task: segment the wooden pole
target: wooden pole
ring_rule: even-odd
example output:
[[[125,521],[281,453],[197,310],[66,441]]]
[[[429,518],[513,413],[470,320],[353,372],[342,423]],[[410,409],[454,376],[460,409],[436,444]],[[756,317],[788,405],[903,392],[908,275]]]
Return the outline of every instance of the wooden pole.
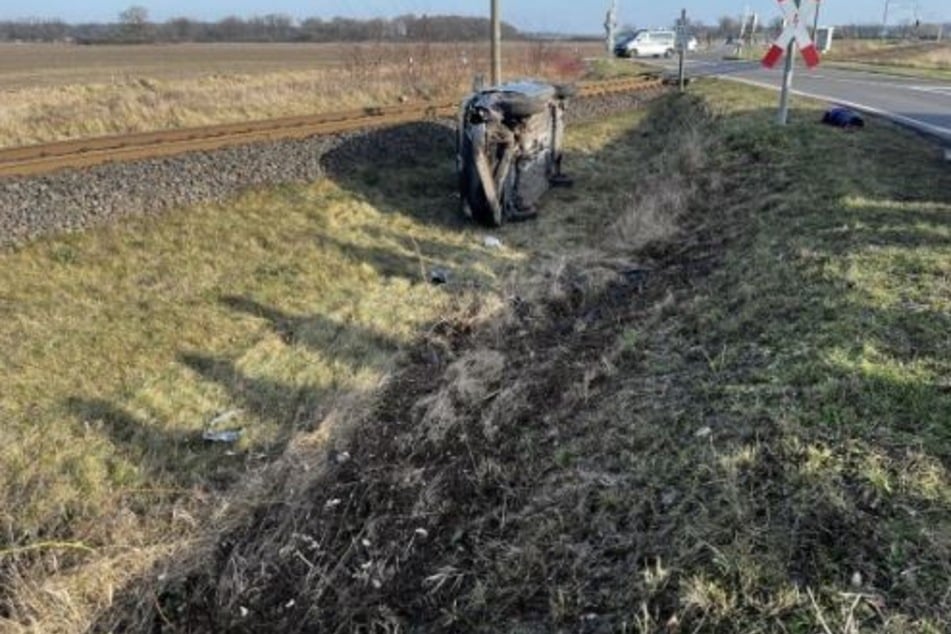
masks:
[[[499,0],[491,0],[491,61],[492,65],[491,72],[491,79],[493,86],[497,86],[501,84],[501,22],[499,10]]]
[[[889,16],[890,0],[885,0],[885,5],[884,10],[882,31],[881,35],[882,39],[886,39],[887,35],[888,27],[888,20]]]

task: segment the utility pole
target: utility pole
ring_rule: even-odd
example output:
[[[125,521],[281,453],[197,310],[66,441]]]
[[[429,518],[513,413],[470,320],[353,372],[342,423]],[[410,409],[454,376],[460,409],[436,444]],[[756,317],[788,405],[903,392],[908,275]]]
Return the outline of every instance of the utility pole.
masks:
[[[817,40],[819,24],[821,9],[821,0],[817,0],[816,5],[816,9],[813,27],[812,34],[813,41],[814,41],[818,44],[818,40]]]
[[[882,39],[886,39],[887,35],[887,30],[890,4],[890,0],[885,0],[884,14],[883,19],[882,31],[881,35]]]
[[[612,0],[611,5],[606,15],[605,25],[606,37],[606,46],[608,58],[612,58],[614,53],[614,48],[616,39],[617,25],[617,0]]]
[[[786,125],[788,121],[789,103],[795,64],[795,55],[796,39],[791,39],[787,47],[780,101],[779,111],[777,119],[777,123],[782,126]],[[801,0],[794,0],[797,11],[801,8]]]
[[[497,86],[501,84],[501,22],[499,10],[499,0],[491,0],[491,65],[492,63],[491,81],[493,86]]]

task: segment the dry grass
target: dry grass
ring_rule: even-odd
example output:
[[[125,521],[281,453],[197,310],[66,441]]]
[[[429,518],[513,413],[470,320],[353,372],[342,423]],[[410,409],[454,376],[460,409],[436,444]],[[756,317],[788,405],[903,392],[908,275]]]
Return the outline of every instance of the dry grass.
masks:
[[[876,122],[855,136],[820,127],[816,106],[797,111],[790,129],[772,127],[772,94],[708,83],[699,88],[719,116],[694,99],[670,100],[625,135],[607,126],[587,129],[573,156],[582,187],[557,196],[531,235],[539,243],[520,280],[501,287],[508,301],[501,312],[465,309],[430,329],[349,440],[337,439],[347,459],[333,457],[311,476],[288,468],[265,488],[255,510],[184,560],[164,562],[165,584],[146,580],[132,587],[99,628],[139,628],[160,621],[154,597],[169,620],[203,631],[238,629],[253,631],[712,631],[941,632],[949,619],[951,496],[947,442],[949,354],[947,310],[951,302],[947,172],[913,137]],[[677,220],[677,235],[651,227],[661,240],[605,248],[608,221],[629,208],[609,190],[670,175],[656,168],[680,165],[692,192],[681,199],[643,190],[632,199],[661,197]],[[514,243],[527,230],[512,226],[505,238]],[[676,158],[654,159],[666,147]],[[585,142],[599,149],[585,157]],[[692,152],[697,139],[708,152]]]
[[[689,121],[675,121],[678,127],[675,134],[666,129],[655,131],[668,137],[664,150],[649,158],[642,168],[652,176],[636,181],[621,194],[621,200],[613,206],[619,211],[606,236],[606,244],[618,249],[639,250],[653,243],[669,240],[677,233],[684,215],[700,193],[700,189],[718,177],[716,173],[704,174],[710,159],[710,154],[716,151],[705,129],[709,124],[710,115],[700,108]]]
[[[885,42],[874,40],[846,40],[835,42],[832,50],[827,57],[829,61],[879,67],[884,70],[913,71],[926,74],[934,73],[934,77],[947,78],[951,72],[951,42],[934,43]]]
[[[436,200],[413,208],[419,217],[392,212],[363,201],[360,192],[326,181],[314,185],[249,194],[230,204],[178,211],[158,221],[134,220],[115,228],[39,242],[0,256],[0,311],[5,316],[0,325],[0,419],[0,533],[0,620],[10,617],[11,601],[21,619],[38,619],[39,631],[54,631],[77,618],[77,610],[101,602],[129,576],[183,542],[219,508],[221,496],[245,474],[268,464],[299,432],[332,433],[323,418],[346,396],[374,389],[400,347],[445,310],[450,297],[420,279],[431,266],[450,267],[457,282],[483,283],[493,275],[490,261],[507,262],[509,254],[493,255],[478,246],[477,234],[452,230],[437,220],[452,214],[453,207]],[[236,446],[214,446],[199,439],[212,420],[226,411],[233,415],[222,427],[244,430]],[[452,188],[449,136],[444,148],[435,147],[427,174],[440,192]]]
[[[239,407],[295,431],[292,448],[267,472],[255,469],[255,445],[240,451],[241,466],[258,476],[227,493],[179,491],[151,504],[128,498],[96,510],[79,486],[59,527],[11,544],[23,548],[56,538],[97,550],[41,549],[5,556],[3,616],[11,629],[42,631],[125,631],[186,627],[199,631],[482,631],[941,632],[950,615],[951,487],[948,450],[951,271],[949,174],[918,138],[875,121],[855,135],[819,126],[819,106],[799,100],[789,129],[772,126],[774,94],[714,82],[698,84],[699,97],[670,98],[646,115],[627,115],[572,129],[568,165],[578,184],[549,196],[539,222],[504,227],[502,252],[481,249],[476,231],[439,221],[451,208],[448,158],[337,173],[334,184],[283,189],[197,214],[213,231],[183,232],[194,214],[176,215],[155,234],[180,248],[239,234],[221,245],[222,268],[212,267],[207,250],[184,249],[189,266],[159,277],[159,288],[177,289],[186,271],[219,271],[204,292],[152,303],[176,314],[188,356],[170,342],[164,367],[182,377],[161,399],[142,400],[156,373],[130,364],[113,397],[147,429],[161,428],[175,401],[201,415]],[[365,330],[407,342],[430,319],[381,393],[302,417],[298,392],[273,388],[361,348],[374,385],[394,353]],[[169,477],[206,483],[220,454],[183,462],[187,440],[160,436]],[[58,257],[80,266],[91,258],[119,267],[127,252],[111,235],[143,241],[132,231],[70,238],[90,248]],[[93,275],[74,273],[60,296],[87,308],[110,302]],[[449,263],[461,278],[447,293],[417,283],[417,248],[429,264]],[[149,329],[102,356],[95,348],[114,319],[101,322],[87,342],[88,358],[122,358]],[[137,449],[126,471],[146,478],[140,437],[114,436],[104,447]],[[67,529],[122,525],[125,549]],[[314,314],[344,310],[355,333],[328,334]],[[19,268],[64,242],[54,241],[14,254],[2,269]],[[63,471],[34,460],[36,480],[54,481]],[[24,398],[19,438],[36,433]],[[21,330],[56,313],[49,306],[16,326]],[[43,336],[23,336],[23,345],[42,355]],[[149,235],[137,248],[147,262],[156,244]],[[179,422],[193,438],[204,415]],[[259,281],[242,271],[264,266],[269,273]],[[332,271],[313,284],[323,258]],[[340,392],[353,389],[346,366]],[[82,420],[65,411],[66,428]],[[155,521],[165,532],[141,532]],[[75,449],[96,447],[82,436]],[[35,270],[57,268],[40,258]],[[191,446],[192,455],[216,450]]]
[[[259,45],[107,47],[74,47],[75,57],[58,46],[56,56],[22,56],[22,64],[6,68],[0,62],[0,87],[7,86],[0,108],[0,147],[93,136],[251,120],[397,103],[402,99],[453,99],[472,85],[473,75],[486,73],[487,55],[483,45],[414,44],[410,45],[356,44],[327,46]],[[576,80],[584,70],[580,61],[587,49],[574,44],[518,43],[506,48],[506,73],[510,76],[541,76],[560,81]],[[128,50],[128,60],[120,55]]]
[[[228,204],[181,210],[156,219],[131,220],[113,228],[40,241],[0,256],[0,383],[0,493],[0,630],[81,631],[124,585],[171,552],[186,550],[227,508],[242,507],[241,497],[282,452],[323,452],[377,384],[386,375],[399,351],[428,325],[476,297],[487,312],[495,309],[499,290],[534,250],[557,251],[556,245],[580,241],[586,233],[565,225],[539,240],[531,224],[512,228],[503,237],[508,248],[496,252],[481,247],[481,231],[455,222],[452,138],[447,130],[421,126],[418,154],[391,156],[381,164],[329,168],[332,180],[247,194]],[[200,434],[222,413],[236,414],[220,426],[244,430],[236,447],[202,443]],[[582,145],[593,153],[625,126],[630,117],[588,127]],[[423,281],[433,266],[450,269],[453,290],[448,293]]]

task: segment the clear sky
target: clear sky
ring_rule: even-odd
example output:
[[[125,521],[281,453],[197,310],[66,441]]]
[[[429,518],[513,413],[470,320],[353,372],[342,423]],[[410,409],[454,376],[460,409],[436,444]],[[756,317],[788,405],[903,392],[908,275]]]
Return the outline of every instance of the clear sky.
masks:
[[[490,0],[122,0],[0,0],[0,19],[37,18],[61,18],[71,22],[86,21],[113,21],[120,11],[133,3],[147,7],[153,20],[160,21],[179,16],[215,21],[227,15],[249,16],[283,12],[296,18],[346,16],[350,17],[391,16],[408,13],[486,15]],[[503,18],[524,30],[587,33],[600,32],[609,0],[501,0]],[[708,22],[714,22],[719,15],[742,14],[745,5],[757,11],[768,21],[780,13],[774,0],[683,0],[672,2],[661,0],[619,0],[620,22],[644,27],[669,25],[683,6],[690,15]],[[881,22],[885,0],[823,0],[825,22]],[[894,23],[913,19],[916,4],[924,21],[951,21],[951,0],[891,0]]]

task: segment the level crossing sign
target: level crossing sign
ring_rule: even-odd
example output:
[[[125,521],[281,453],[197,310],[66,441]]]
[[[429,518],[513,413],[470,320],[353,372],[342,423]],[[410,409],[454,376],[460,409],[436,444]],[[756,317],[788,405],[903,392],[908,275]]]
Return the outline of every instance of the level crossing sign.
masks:
[[[806,27],[816,14],[820,0],[803,0],[799,3],[792,0],[777,0],[785,18],[785,28],[773,44],[761,63],[768,68],[773,68],[795,40],[808,68],[813,68],[820,63],[819,53]]]

